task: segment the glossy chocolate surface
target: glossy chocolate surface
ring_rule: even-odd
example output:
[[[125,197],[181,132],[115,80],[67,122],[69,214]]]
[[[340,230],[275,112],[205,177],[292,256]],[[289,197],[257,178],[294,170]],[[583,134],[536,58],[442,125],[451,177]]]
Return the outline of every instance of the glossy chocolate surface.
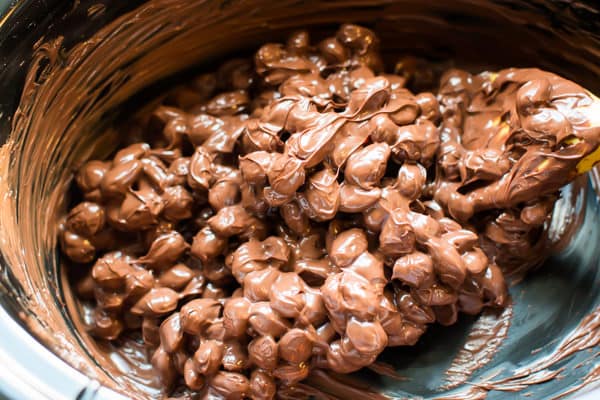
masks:
[[[259,396],[269,398],[285,392],[320,370],[346,374],[371,366],[386,347],[415,345],[430,324],[453,325],[461,313],[477,315],[486,307],[505,308],[509,297],[502,271],[541,259],[530,242],[548,220],[558,189],[578,175],[580,163],[600,145],[600,129],[590,117],[598,101],[580,86],[550,73],[532,69],[512,69],[475,75],[455,69],[443,73],[437,91],[414,94],[404,86],[412,71],[383,74],[378,38],[368,28],[343,24],[335,35],[313,46],[308,32],[297,32],[284,44],[264,44],[253,58],[227,61],[216,73],[203,75],[197,82],[216,82],[208,87],[194,84],[175,89],[162,104],[119,129],[143,132],[106,161],[89,161],[78,170],[76,184],[84,199],[69,212],[60,233],[63,253],[89,273],[78,287],[81,298],[92,298],[95,308],[88,322],[93,336],[108,341],[140,332],[164,394],[184,387],[203,396],[234,398],[257,396],[255,385],[269,387]],[[193,93],[195,101],[183,100],[180,93]]]

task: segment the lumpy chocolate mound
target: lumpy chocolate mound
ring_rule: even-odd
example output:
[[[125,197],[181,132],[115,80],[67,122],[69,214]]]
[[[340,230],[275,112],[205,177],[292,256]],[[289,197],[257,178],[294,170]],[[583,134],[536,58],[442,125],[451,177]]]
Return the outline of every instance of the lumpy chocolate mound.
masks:
[[[265,44],[252,59],[234,59],[165,95],[161,105],[121,129],[128,143],[106,161],[91,160],[79,169],[74,180],[84,200],[71,209],[61,226],[60,241],[63,254],[87,274],[77,284],[78,297],[94,304],[90,333],[99,339],[112,340],[136,330],[153,353],[151,363],[167,394],[183,385],[192,392],[229,399],[272,399],[276,393],[305,379],[315,368],[346,374],[370,365],[386,347],[414,345],[430,324],[455,324],[458,313],[477,314],[485,307],[502,307],[508,299],[502,267],[530,261],[561,186],[573,179],[581,162],[598,147],[598,133],[578,111],[594,99],[576,84],[540,70],[511,70],[475,75],[454,69],[443,74],[437,93],[412,93],[405,84],[432,73],[400,68],[393,74],[384,73],[376,35],[364,27],[344,24],[335,36],[314,44],[306,31],[293,34],[286,44]]]

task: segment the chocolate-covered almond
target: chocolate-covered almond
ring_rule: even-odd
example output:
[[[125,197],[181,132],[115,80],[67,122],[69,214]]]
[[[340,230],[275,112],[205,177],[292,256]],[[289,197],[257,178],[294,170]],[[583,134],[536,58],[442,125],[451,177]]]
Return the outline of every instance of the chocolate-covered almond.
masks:
[[[344,181],[340,186],[340,192],[339,196],[340,200],[339,210],[342,212],[351,213],[358,213],[366,210],[379,200],[381,196],[381,189],[375,188],[366,190],[357,185],[350,184]]]
[[[249,360],[254,364],[260,368],[269,371],[273,370],[278,365],[278,343],[270,336],[261,336],[249,342],[248,348]]]
[[[169,166],[168,170],[170,182],[171,185],[184,185],[187,183],[187,179],[189,172],[190,158],[186,157],[178,157],[172,161],[172,162]]]
[[[336,329],[341,329],[340,323],[344,323],[349,316],[349,310],[354,315],[361,319],[368,319],[373,317],[376,313],[376,308],[371,306],[379,303],[379,298],[380,294],[378,288],[370,283],[368,279],[357,273],[352,271],[344,271],[344,272],[330,276],[321,289],[323,300],[332,321],[336,325]]]
[[[281,316],[288,318],[296,318],[300,313],[304,307],[305,303],[304,294],[304,282],[295,272],[282,272],[273,283],[269,290],[270,307]]]
[[[174,290],[180,290],[191,281],[194,275],[190,268],[183,264],[177,264],[172,267],[166,270],[160,275],[158,279],[158,283],[162,286],[170,288]]]
[[[164,269],[169,267],[174,264],[189,247],[182,235],[176,231],[171,231],[157,237],[152,243],[146,255],[139,258],[138,262],[151,265],[152,266],[159,269]]]
[[[336,38],[329,38],[320,42],[318,46],[320,52],[325,58],[328,62],[334,64],[338,64],[342,63],[347,60],[349,56],[349,52],[347,48],[342,45]]]
[[[160,324],[160,320],[157,318],[143,318],[142,323],[141,329],[142,333],[142,338],[147,346],[158,347],[161,342],[159,330]]]
[[[97,286],[94,291],[94,297],[95,297],[97,306],[103,310],[109,313],[113,313],[117,314],[121,312],[125,303],[126,295],[122,293],[111,290],[103,289]]]
[[[348,160],[343,174],[349,183],[357,185],[366,190],[371,189],[379,183],[385,172],[386,164],[390,154],[390,147],[384,143],[375,143],[353,153]]]
[[[236,114],[245,111],[249,103],[249,98],[247,92],[244,90],[234,90],[236,91],[222,93],[212,98],[206,105],[206,112],[212,115],[219,116]]]
[[[416,124],[399,127],[396,133],[395,142],[391,148],[392,153],[394,158],[399,161],[406,161],[419,162],[425,166],[429,166],[439,146],[439,135],[435,126],[428,120],[419,120]]]
[[[155,281],[153,274],[149,271],[139,266],[134,266],[126,276],[124,288],[125,293],[129,302],[136,302],[140,297],[144,295],[154,287]]]
[[[411,200],[415,200],[421,196],[426,180],[426,170],[421,164],[414,164],[404,163],[400,168],[398,174],[398,189],[404,196]]]
[[[60,241],[62,250],[72,261],[80,263],[87,263],[93,261],[96,252],[95,248],[89,240],[75,233],[68,230],[64,230],[61,235],[61,239]]]
[[[199,334],[204,329],[218,318],[222,307],[218,301],[214,299],[196,299],[190,301],[182,306],[180,313],[180,317],[181,325],[186,333],[195,334]]]
[[[424,288],[419,288],[411,290],[412,296],[422,304],[430,306],[439,306],[452,304],[456,302],[457,298],[457,294],[450,288],[442,284],[435,284],[430,287]]]
[[[169,182],[169,176],[165,164],[158,158],[153,156],[149,156],[141,159],[143,167],[143,171],[146,178],[157,188],[162,191]]]
[[[288,227],[298,234],[301,234],[305,232],[309,229],[309,222],[308,217],[306,214],[298,204],[297,202],[292,201],[282,205],[279,210],[282,218]]]
[[[410,253],[414,250],[416,238],[412,227],[406,218],[402,217],[405,215],[403,211],[399,210],[394,210],[383,225],[379,238],[380,246],[380,251],[384,254],[391,257],[397,257],[405,254]]]
[[[330,344],[326,356],[327,367],[335,372],[339,373],[346,374],[353,372],[361,368],[361,365],[354,364],[352,361],[355,361],[345,355],[342,350],[340,340],[336,340]]]
[[[96,309],[93,314],[92,318],[93,320],[93,324],[91,332],[93,336],[106,340],[114,340],[118,338],[123,330],[124,329],[122,321],[117,318],[113,315],[109,314],[102,310]]]
[[[437,122],[441,116],[439,104],[434,94],[426,92],[424,93],[419,93],[415,98],[415,100],[420,109],[420,116],[429,120],[433,122]]]
[[[485,271],[489,264],[489,260],[485,253],[479,248],[475,247],[469,251],[465,252],[462,257],[465,263],[467,269],[471,275],[475,276],[479,275],[484,271]]]
[[[97,285],[105,289],[113,289],[115,290],[123,288],[125,284],[125,278],[134,271],[127,259],[119,252],[109,253],[98,259],[92,268],[92,277]]]
[[[94,280],[91,275],[91,273],[87,273],[82,279],[80,279],[77,283],[75,287],[76,292],[78,296],[82,299],[87,300],[92,300],[94,297],[94,292],[95,284]]]
[[[295,193],[298,188],[305,182],[305,173],[303,164],[300,160],[283,154],[278,154],[274,159],[267,172],[269,183],[274,191],[282,195],[289,195]]]
[[[158,217],[164,208],[163,200],[152,188],[144,188],[143,190],[137,191],[132,191],[127,193],[119,208],[116,221],[110,210],[108,216],[110,221],[115,228],[124,231],[135,231],[146,230],[158,224]]]
[[[248,356],[246,346],[240,342],[236,340],[228,340],[224,342],[224,349],[222,359],[222,363],[223,367],[226,371],[237,372],[241,372],[247,368],[248,362]]]
[[[226,238],[234,235],[238,235],[249,229],[252,222],[251,216],[247,213],[245,209],[239,205],[233,205],[222,208],[216,214],[208,220],[208,224],[213,231],[218,235]]]
[[[346,336],[354,349],[362,354],[379,354],[384,349],[387,344],[387,336],[381,325],[377,322],[358,321],[357,319],[350,319],[346,329]]]
[[[317,326],[323,323],[327,320],[327,314],[320,291],[308,289],[304,296],[305,305],[297,319],[301,324],[310,324],[314,326]]]
[[[228,400],[242,400],[248,395],[250,388],[248,378],[242,374],[231,372],[220,371],[211,379],[210,386],[210,392],[215,396]]]
[[[463,253],[468,250],[469,250],[478,243],[478,236],[473,232],[469,230],[465,229],[460,229],[455,231],[449,232],[442,235],[442,238],[447,241],[457,249],[459,253]]]
[[[337,32],[336,37],[341,43],[351,49],[353,49],[362,54],[366,53],[369,49],[378,47],[379,41],[374,32],[364,27],[352,24],[343,24]]]
[[[225,341],[225,332],[223,327],[223,323],[222,319],[217,319],[211,324],[207,326],[205,330],[202,334],[202,337],[212,340],[216,340],[221,342]],[[225,297],[225,292],[223,291],[219,298]]]
[[[193,271],[191,280],[187,283],[181,291],[182,298],[190,297],[195,296],[202,294],[206,285],[206,280],[203,274],[199,271]]]
[[[431,323],[436,319],[431,308],[426,305],[420,303],[409,293],[402,291],[397,291],[395,295],[395,302],[398,309],[406,319],[420,325]]]
[[[176,308],[179,298],[179,294],[168,288],[156,288],[151,290],[133,305],[130,311],[134,314],[149,317],[156,317],[167,314]]]
[[[239,200],[239,186],[235,182],[227,180],[223,180],[215,183],[210,189],[208,195],[208,199],[209,203],[213,209],[218,210],[222,208],[236,204]]]
[[[173,353],[171,353],[172,361],[174,367],[176,371],[179,375],[184,375],[185,373],[185,366],[188,360],[189,360],[188,353],[181,349]]]
[[[349,270],[361,275],[378,288],[382,287],[387,281],[384,274],[383,267],[383,260],[369,252],[365,251],[358,256],[347,268]]]
[[[140,176],[144,165],[138,159],[133,159],[123,163],[115,165],[105,173],[101,182],[100,187],[103,194],[110,196],[121,195],[125,193]]]
[[[193,359],[194,367],[198,373],[206,376],[210,376],[214,374],[218,371],[222,361],[223,353],[223,345],[221,342],[213,340],[203,340],[194,354]]]
[[[312,175],[309,179],[307,187],[305,191],[306,201],[310,210],[307,214],[317,221],[324,221],[333,219],[339,209],[340,199],[340,191],[336,176],[332,170],[328,169],[324,169]]]
[[[115,164],[123,164],[129,162],[133,160],[139,160],[146,156],[150,149],[150,146],[146,143],[134,143],[130,145],[117,151],[113,159]]]
[[[188,359],[184,365],[184,371],[183,375],[184,377],[184,381],[187,387],[193,390],[199,390],[203,388],[205,384],[205,379],[203,375],[199,374],[195,368],[194,364],[192,359]]]
[[[223,327],[225,331],[225,336],[229,338],[240,338],[245,334],[248,324],[251,303],[246,297],[242,297],[238,298],[232,298],[227,300],[224,305],[223,312]]]
[[[172,358],[163,348],[159,346],[155,351],[151,359],[151,362],[154,370],[158,375],[160,379],[161,384],[166,388],[170,388],[174,381],[176,376],[176,372],[173,367],[173,363]]]
[[[264,336],[269,335],[276,338],[280,337],[284,333],[286,332],[289,326],[289,322],[284,319],[276,313],[268,302],[258,302],[251,305],[250,310],[250,315],[249,319],[250,327],[257,333]]]
[[[398,279],[408,285],[415,287],[429,286],[435,282],[435,275],[433,265],[433,261],[429,255],[418,251],[405,255],[397,259],[394,264],[393,269],[392,279]]]
[[[95,160],[91,160],[80,167],[75,177],[75,180],[79,188],[87,195],[98,189],[106,173],[111,168],[110,162]]]
[[[244,296],[254,302],[268,300],[271,295],[272,287],[281,274],[280,271],[272,267],[266,267],[263,265],[258,265],[257,270],[249,272],[243,279],[243,284]]]
[[[199,231],[194,238],[190,249],[190,253],[205,262],[222,254],[226,247],[227,243],[226,239],[217,235],[208,225]]]
[[[501,270],[495,263],[491,263],[488,268],[487,268],[483,277],[476,277],[475,280],[479,282],[483,289],[486,297],[492,304],[499,305],[503,305],[507,298],[507,285]]]
[[[256,72],[262,76],[266,83],[270,85],[277,85],[281,83],[290,76],[299,73],[306,73],[315,68],[311,61],[289,52],[280,44],[266,44],[259,49],[255,56]]]
[[[312,342],[307,333],[303,330],[295,328],[290,330],[283,335],[279,341],[279,356],[284,360],[292,364],[299,364],[307,361],[310,357],[312,353]]]
[[[267,174],[272,163],[274,155],[266,151],[257,151],[240,158],[239,162],[240,170],[245,181],[251,184],[263,185],[267,181]]]
[[[175,312],[161,323],[159,331],[160,337],[160,342],[166,352],[173,353],[177,351],[180,347],[182,343],[183,337],[183,330],[181,325],[180,314]]]
[[[190,187],[195,190],[208,190],[212,182],[213,177],[212,174],[212,156],[202,147],[197,147],[195,152],[190,160],[189,166],[189,170],[187,178],[187,182]]]
[[[276,394],[277,388],[276,384],[272,376],[270,376],[267,372],[259,370],[254,370],[251,375],[250,380],[250,397],[254,399],[261,400],[270,400],[274,398]]]
[[[162,215],[168,220],[176,222],[182,220],[187,219],[192,217],[193,205],[193,197],[183,186],[179,185],[175,186],[170,186],[165,189],[162,197],[163,203]]]
[[[204,263],[202,268],[202,272],[205,277],[209,282],[209,285],[224,286],[233,281],[231,271],[222,261],[218,260],[214,260],[209,262]]]
[[[345,267],[352,263],[357,257],[368,249],[368,245],[367,238],[364,232],[358,228],[354,228],[340,233],[334,239],[330,247],[329,254],[330,259],[339,267]]]
[[[72,209],[67,217],[67,228],[80,235],[86,237],[90,237],[102,230],[105,224],[105,216],[104,211],[99,204],[90,202],[82,202]]]
[[[310,371],[308,365],[303,363],[301,364],[282,364],[277,367],[273,372],[273,376],[279,380],[285,385],[292,385],[301,381],[307,378]]]
[[[464,280],[466,276],[467,269],[464,261],[456,248],[449,243],[438,237],[432,237],[427,242],[427,246],[433,259],[436,272],[439,276],[441,281],[455,288],[459,286]]]

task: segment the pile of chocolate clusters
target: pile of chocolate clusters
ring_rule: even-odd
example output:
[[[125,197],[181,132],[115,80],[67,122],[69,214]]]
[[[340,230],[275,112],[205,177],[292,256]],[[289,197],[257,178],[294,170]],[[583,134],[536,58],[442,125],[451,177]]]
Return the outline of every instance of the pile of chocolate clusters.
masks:
[[[286,44],[265,44],[252,59],[235,59],[166,95],[162,104],[123,129],[124,145],[109,161],[89,161],[78,170],[75,181],[84,201],[73,207],[61,226],[60,240],[63,253],[74,263],[69,267],[87,271],[77,285],[77,295],[95,305],[90,330],[95,337],[109,341],[140,330],[166,394],[182,387],[216,397],[270,399],[280,390],[304,380],[315,368],[347,374],[372,364],[386,347],[414,345],[430,324],[453,325],[459,313],[478,314],[485,306],[502,307],[508,299],[502,267],[533,262],[540,256],[536,250],[560,187],[573,178],[578,162],[597,147],[597,138],[574,110],[592,101],[582,88],[552,74],[536,70],[507,70],[476,75],[452,69],[442,75],[437,93],[412,93],[407,88],[415,74],[401,66],[395,74],[384,74],[376,35],[366,28],[344,24],[334,36],[312,45],[306,31],[292,35]]]

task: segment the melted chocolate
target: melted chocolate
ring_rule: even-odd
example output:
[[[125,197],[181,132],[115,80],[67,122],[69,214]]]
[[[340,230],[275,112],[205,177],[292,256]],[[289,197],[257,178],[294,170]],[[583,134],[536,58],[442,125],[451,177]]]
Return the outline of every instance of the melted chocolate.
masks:
[[[144,229],[143,240],[143,244],[137,243],[137,239],[131,237],[138,232],[124,232],[122,244],[127,243],[127,252],[130,257],[137,259],[145,256],[150,248],[150,244],[154,242],[160,235],[172,232],[174,228],[177,230],[182,229],[181,234],[186,237],[186,242],[191,243],[190,237],[187,237],[186,232],[192,236],[196,229],[188,227],[168,226],[179,221],[191,218],[184,213],[168,213],[165,211],[168,207],[165,205],[168,203],[173,204],[173,202],[168,200],[165,194],[160,194],[164,200],[164,204],[161,212],[155,197],[151,193],[147,196],[129,196],[131,193],[126,193],[128,200],[126,210],[133,210],[133,214],[127,213],[120,214],[121,209],[117,210],[113,203],[110,220],[111,228],[106,230],[103,234],[93,238],[83,238],[88,233],[84,233],[83,236],[77,235],[75,242],[75,248],[82,242],[85,247],[83,254],[85,255],[95,251],[99,255],[117,246],[114,241],[106,240],[106,238],[115,238],[120,229],[126,230],[133,223],[138,223],[151,225],[152,229]],[[194,138],[199,141],[202,141],[206,135],[206,129],[210,130],[213,129],[217,130],[219,126],[224,126],[233,121],[234,126],[237,120],[227,121],[227,115],[236,107],[223,106],[223,99],[233,99],[241,109],[248,109],[247,101],[243,95],[238,95],[240,90],[246,90],[249,86],[251,81],[256,78],[251,75],[247,74],[248,69],[244,69],[228,78],[227,68],[222,68],[225,72],[217,74],[217,77],[203,77],[196,80],[192,83],[193,89],[182,90],[178,93],[169,94],[169,101],[173,101],[177,108],[193,114],[199,112],[206,113],[210,110],[214,117],[219,117],[218,119],[206,118],[201,121],[195,121],[198,125],[193,126],[190,132],[194,133],[186,136],[190,142]],[[183,260],[178,260],[177,264],[172,266],[167,266],[165,271],[161,272],[163,266],[156,262],[144,263],[141,265],[133,265],[150,271],[155,274],[155,279],[158,279],[158,288],[164,286],[182,294],[197,297],[202,293],[202,296],[226,298],[225,289],[221,288],[223,279],[227,279],[227,275],[222,267],[223,263],[217,262],[203,264],[201,268],[191,260],[185,259]],[[376,72],[378,68],[376,56],[374,56],[368,52],[364,45],[352,38],[352,32],[361,31],[353,28],[349,30],[351,34],[350,39],[341,41],[343,47],[336,43],[337,38],[333,39],[329,39],[318,45],[319,51],[328,63],[342,62],[351,57],[355,57],[352,52],[358,53],[362,58],[361,62],[364,62]],[[297,257],[300,261],[293,266],[292,268],[288,265],[284,267],[284,271],[289,272],[289,269],[312,273],[313,282],[312,286],[320,286],[316,278],[320,278],[324,281],[332,270],[338,273],[337,266],[329,262],[328,258],[322,255],[307,259],[307,260]],[[147,289],[146,283],[150,281],[145,278],[140,281],[134,273],[126,273],[125,285],[128,285],[127,277],[129,277],[129,283],[135,283],[130,286],[131,290],[119,289],[118,296],[113,296],[116,301],[112,301],[112,295],[107,297],[105,293],[100,292],[99,299],[107,299],[111,301],[103,304],[111,304],[115,308],[123,299],[125,308],[132,306],[134,300],[140,293],[135,293],[141,285],[142,292]],[[248,185],[244,188],[240,188],[246,195],[243,205],[246,210],[250,210],[250,213],[258,218],[264,218],[269,212],[273,211],[268,208],[268,205],[260,196],[256,197],[256,187],[248,187]],[[165,163],[173,162],[173,158],[179,160],[180,154],[176,154],[176,151],[169,148],[170,143],[169,138],[174,138],[179,129],[179,120],[170,124],[170,128],[162,130],[166,138],[153,151],[157,157],[164,157]],[[143,172],[151,182],[151,187],[163,188],[167,181],[163,180],[160,165],[154,161],[143,161],[144,163],[142,168]],[[300,208],[300,201],[296,200],[295,201],[283,204],[280,209],[289,208],[293,209],[294,211],[301,210],[300,214],[297,213],[287,214],[296,216],[300,215],[297,220],[302,221],[295,226],[299,230],[295,233],[304,232],[308,218],[306,210],[310,210],[310,207],[306,207],[306,203],[302,203]],[[179,354],[173,357],[176,361],[177,371],[187,377],[186,382],[190,384],[190,387],[198,385],[200,380],[193,374],[194,368],[190,367],[188,361]],[[198,110],[191,109],[201,102],[206,101],[211,97],[211,93],[205,97],[205,93],[210,93],[217,86],[217,82],[224,82],[231,82],[231,87],[226,90],[230,92],[236,92],[233,94],[225,94],[217,98],[212,106],[204,105],[200,105]],[[142,320],[142,330],[146,327],[145,331],[148,333],[148,343],[153,343],[157,344],[162,340],[169,342],[165,339],[160,339],[160,334],[157,341],[156,334],[157,329],[159,323],[158,318],[149,317]],[[260,108],[265,106],[273,100],[281,96],[280,92],[273,90],[265,90],[264,94],[257,95],[251,104],[256,104],[255,108]],[[295,51],[301,51],[308,47],[307,35],[301,34],[291,38],[290,43],[287,47]],[[181,270],[181,264],[195,273],[188,281],[189,274],[184,273],[181,280],[186,282],[179,287],[180,282],[171,280],[171,276],[177,276]],[[371,213],[369,221],[373,223],[373,227],[377,225],[378,215],[384,219],[389,217],[382,206],[375,211]],[[338,86],[336,93],[336,99],[350,96],[343,84],[344,77],[335,81]],[[275,74],[268,74],[272,78],[271,82],[276,82],[278,78],[276,74],[284,75],[288,74],[285,67],[278,66],[272,63],[270,67],[278,69]],[[234,247],[239,243],[236,243],[237,237],[233,237],[231,245],[227,241],[227,249],[223,248],[221,251],[216,250],[216,254],[207,256],[208,258],[218,258],[222,252],[229,252],[229,246]],[[214,201],[209,201],[211,208],[220,209],[218,199],[225,198],[229,199],[236,196],[219,196],[213,195]],[[431,112],[432,107],[423,107],[421,113],[437,123],[436,114]],[[394,122],[401,121],[412,118],[412,114],[415,112],[413,107],[408,107],[407,113],[402,113],[402,117],[399,116]],[[412,190],[402,190],[403,196],[410,198],[414,197],[415,199],[421,196],[418,189]],[[191,186],[196,183],[192,183],[183,188],[198,198],[202,204],[204,193],[197,193],[193,187],[190,191]],[[193,210],[193,215],[195,220],[202,221],[211,217],[211,215],[206,215],[201,211]],[[135,322],[135,318],[131,319],[128,318],[126,324],[128,328],[134,330],[139,328],[139,320]],[[173,179],[178,180],[180,187],[186,184],[186,180],[180,181],[181,176],[187,178],[188,173],[180,174],[175,173]],[[407,154],[411,153],[411,147],[404,147],[392,154],[396,157],[400,154]],[[374,197],[378,200],[381,196],[378,192],[379,188],[367,191],[372,195],[370,198]],[[88,200],[94,202],[100,201],[100,198],[94,197],[100,193],[90,193]],[[120,192],[118,191],[119,187],[105,185],[109,190],[114,189],[115,198]],[[225,141],[225,144],[214,144],[214,148],[220,146],[224,150],[232,141]],[[90,277],[86,282],[91,283],[88,287],[94,287],[95,281]],[[359,199],[359,208],[365,207],[366,201]],[[90,297],[94,298],[95,294],[92,290],[86,293],[86,297]],[[139,187],[134,191],[143,190],[145,183],[139,182]],[[327,329],[324,328],[317,331],[321,333],[326,337]],[[306,66],[298,65],[295,69],[305,71]],[[126,300],[120,296],[124,293],[132,297]],[[178,208],[185,210],[191,208],[188,204]],[[168,349],[173,349],[173,345],[178,341],[166,345]],[[182,172],[176,164],[172,171]],[[72,115],[67,112],[62,114],[67,116],[70,122]],[[173,190],[170,185],[167,184],[165,192]],[[86,244],[84,240],[88,240],[93,247],[93,249]],[[52,56],[52,47],[45,50]],[[157,214],[160,217],[157,223],[153,222]],[[168,73],[169,68],[165,68],[161,74]],[[69,87],[69,85],[61,85],[59,90],[63,91],[63,87]],[[369,235],[369,240],[373,243],[373,235]],[[430,316],[426,315],[424,320],[431,320]],[[376,201],[368,204],[367,208],[371,207]],[[80,57],[76,51],[73,58]],[[416,207],[419,212],[418,205],[412,204],[411,207]],[[428,75],[427,70],[419,74]],[[438,309],[435,315],[442,315]],[[405,77],[400,77],[399,81],[404,81]],[[174,149],[177,149],[177,145],[173,141]],[[252,375],[258,375],[257,371],[253,371]],[[230,382],[220,378],[220,382]],[[264,106],[260,106],[261,101],[265,102]],[[347,121],[343,128],[350,125]],[[365,210],[361,209],[357,211],[350,212],[362,212]],[[71,76],[76,75],[76,73],[69,72]],[[292,237],[293,238],[287,242],[292,242],[296,239]],[[184,251],[184,258],[189,254]],[[528,221],[534,220],[530,218],[524,218]],[[410,156],[416,159],[417,154]],[[146,69],[148,64],[142,63]],[[185,160],[182,160],[181,164],[185,165]],[[117,199],[113,199],[114,203],[118,203]],[[350,53],[345,47],[351,48]],[[140,14],[140,19],[146,18]],[[353,187],[362,189],[359,185]],[[200,268],[203,273],[197,273]],[[410,299],[410,297],[404,296],[404,299]],[[28,109],[24,109],[25,116]],[[265,387],[272,387],[268,383]],[[385,79],[392,81],[391,77]],[[226,139],[225,135],[219,137]],[[336,204],[327,202],[323,204]],[[417,99],[417,104],[422,105]],[[120,35],[114,35],[116,39]],[[336,134],[334,140],[340,134]],[[420,185],[412,185],[418,188]],[[184,193],[180,189],[178,193]],[[299,253],[295,249],[294,254]],[[233,363],[227,363],[229,367]],[[123,31],[119,32],[122,37]],[[279,201],[275,195],[274,199]],[[83,265],[82,271],[86,269]],[[184,49],[185,46],[178,46]],[[306,268],[307,265],[313,268]],[[81,69],[85,72],[85,67]],[[97,76],[102,76],[100,72]],[[119,74],[114,74],[118,78]],[[185,127],[181,130],[189,129]],[[202,174],[198,175],[202,179]],[[196,182],[195,177],[192,182]],[[306,188],[301,188],[301,192]],[[107,211],[112,207],[107,207]],[[117,228],[112,228],[113,224]],[[178,265],[178,269],[173,269]],[[244,382],[240,385],[244,387]],[[230,85],[227,83],[222,86]],[[208,279],[209,274],[212,278]],[[182,63],[187,62],[184,59]],[[289,203],[293,205],[288,207]],[[232,213],[223,215],[232,215]],[[280,236],[284,235],[278,232]],[[234,296],[233,290],[231,295]],[[123,92],[127,93],[127,89]],[[168,147],[160,147],[166,145]],[[261,201],[253,201],[257,199]],[[133,203],[134,207],[130,207]],[[263,207],[266,203],[267,207]],[[201,248],[204,246],[196,246]],[[210,282],[206,282],[207,278]],[[138,284],[139,280],[142,284]],[[240,321],[244,321],[243,317]],[[243,360],[242,356],[239,360]],[[127,25],[123,24],[124,28]],[[185,205],[185,202],[180,203]],[[351,226],[356,228],[356,225]],[[302,266],[297,268],[297,265]],[[117,283],[120,280],[116,279]],[[250,384],[251,389],[253,384]],[[342,81],[341,85],[338,83]],[[136,85],[143,85],[139,83]],[[168,167],[171,169],[172,165]]]
[[[183,385],[190,390],[225,398],[262,397],[308,390],[296,385],[319,370],[348,373],[370,366],[387,346],[414,345],[430,323],[453,325],[459,312],[478,314],[486,306],[503,307],[508,299],[504,277],[487,239],[508,247],[545,222],[555,200],[554,193],[577,174],[581,161],[598,147],[600,132],[585,114],[597,104],[584,89],[555,75],[535,70],[509,70],[475,76],[452,70],[443,75],[437,97],[430,93],[412,94],[398,75],[379,75],[378,40],[370,29],[344,24],[334,36],[313,47],[306,32],[293,35],[287,45],[267,44],[260,48],[254,58],[255,72],[245,60],[226,63],[215,75],[201,78],[216,85],[183,88],[200,102],[186,103],[174,92],[169,106],[161,105],[138,122],[146,140],[118,150],[110,161],[90,161],[80,168],[76,182],[85,200],[72,209],[61,228],[63,253],[78,264],[94,262],[79,295],[96,300],[89,332],[108,341],[140,329],[146,346],[153,352],[151,362],[166,394]],[[97,246],[99,236],[105,229],[130,234],[127,239]],[[476,350],[477,360],[465,363],[457,359],[467,376],[490,355]],[[499,390],[514,390],[520,383],[489,383]],[[468,223],[474,215],[482,215],[485,225]],[[190,158],[182,156],[190,145],[195,148]]]

